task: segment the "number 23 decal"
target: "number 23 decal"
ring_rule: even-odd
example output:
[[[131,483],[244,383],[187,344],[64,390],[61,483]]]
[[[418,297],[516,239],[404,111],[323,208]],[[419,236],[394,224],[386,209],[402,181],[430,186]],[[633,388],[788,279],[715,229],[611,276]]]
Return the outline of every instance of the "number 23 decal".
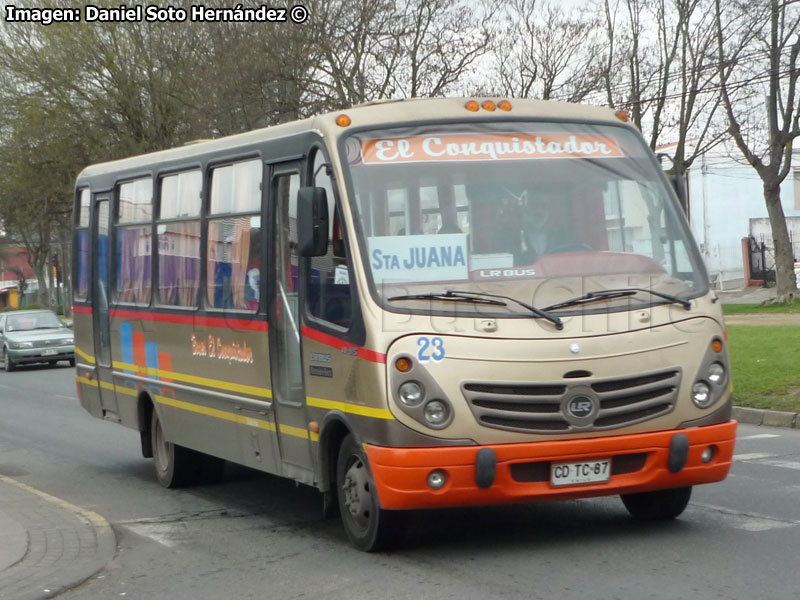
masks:
[[[445,352],[443,339],[440,337],[427,338],[429,337],[422,337],[417,339],[417,344],[419,347],[417,357],[420,362],[426,362],[431,361],[438,362],[445,358]]]

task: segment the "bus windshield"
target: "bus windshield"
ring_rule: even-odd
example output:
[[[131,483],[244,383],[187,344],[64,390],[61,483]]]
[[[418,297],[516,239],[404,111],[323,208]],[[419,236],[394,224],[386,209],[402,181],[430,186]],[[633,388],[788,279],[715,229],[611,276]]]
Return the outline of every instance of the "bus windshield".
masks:
[[[587,123],[497,122],[491,123],[426,126],[358,132],[342,140],[355,220],[366,268],[377,301],[391,310],[417,310],[506,315],[531,314],[524,304],[564,311],[620,310],[698,296],[707,292],[707,282],[696,247],[649,148],[627,127]],[[523,302],[470,301],[462,297],[481,293],[503,295]],[[568,302],[586,294],[599,294],[593,301]],[[628,290],[615,295],[608,290]]]

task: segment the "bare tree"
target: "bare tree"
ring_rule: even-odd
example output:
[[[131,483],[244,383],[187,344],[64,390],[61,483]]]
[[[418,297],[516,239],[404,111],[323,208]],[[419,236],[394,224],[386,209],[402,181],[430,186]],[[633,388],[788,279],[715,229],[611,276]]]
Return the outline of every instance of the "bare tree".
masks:
[[[498,67],[499,87],[502,95],[525,98],[534,96],[544,99],[555,99],[576,102],[580,101],[598,88],[603,72],[600,62],[602,58],[598,17],[575,10],[568,10],[561,4],[530,0],[515,0],[506,7],[508,24],[505,33],[506,42],[498,46]]]
[[[797,82],[800,75],[800,34],[800,6],[796,0],[775,0],[754,4],[737,1],[722,7],[720,0],[715,0],[719,84],[728,122],[728,130],[740,152],[761,178],[774,243],[778,300],[792,301],[797,293],[791,244],[781,200],[780,185],[791,171],[793,142],[800,134],[800,103],[797,96]]]

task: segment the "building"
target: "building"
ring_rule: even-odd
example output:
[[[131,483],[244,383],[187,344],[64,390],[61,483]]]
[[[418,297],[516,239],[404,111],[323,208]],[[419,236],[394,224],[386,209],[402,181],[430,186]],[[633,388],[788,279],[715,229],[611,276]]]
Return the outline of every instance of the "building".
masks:
[[[38,288],[38,281],[33,269],[28,262],[26,249],[16,246],[6,246],[0,254],[0,310],[7,308],[17,308],[30,303],[29,297],[34,296]],[[20,295],[20,272],[25,279],[25,291]]]
[[[741,285],[746,279],[743,239],[751,238],[757,243],[766,245],[766,269],[774,266],[772,236],[763,191],[763,184],[756,171],[737,156],[720,148],[698,158],[689,170],[687,177],[689,221],[712,279],[723,285]],[[795,259],[800,259],[800,153],[796,153],[794,169],[781,185],[781,199],[793,248]]]

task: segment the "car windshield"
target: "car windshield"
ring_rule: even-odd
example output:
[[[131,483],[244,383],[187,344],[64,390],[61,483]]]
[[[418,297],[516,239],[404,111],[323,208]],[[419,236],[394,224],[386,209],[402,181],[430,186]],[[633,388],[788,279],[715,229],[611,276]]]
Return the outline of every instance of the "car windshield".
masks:
[[[61,328],[63,325],[59,318],[53,313],[48,311],[42,311],[44,312],[28,313],[7,316],[7,331],[22,331],[51,328]]]
[[[707,284],[697,249],[656,161],[643,141],[627,127],[584,123],[506,123],[446,125],[360,132],[342,140],[357,230],[373,293],[386,308],[405,311],[433,310],[503,314],[531,314],[514,301],[499,309],[495,304],[450,301],[440,296],[449,290],[501,294],[541,308],[560,304],[559,311],[622,309],[670,301],[647,290],[685,299],[707,292]],[[577,296],[614,289],[641,290],[626,294],[601,294],[594,302],[566,303]]]

